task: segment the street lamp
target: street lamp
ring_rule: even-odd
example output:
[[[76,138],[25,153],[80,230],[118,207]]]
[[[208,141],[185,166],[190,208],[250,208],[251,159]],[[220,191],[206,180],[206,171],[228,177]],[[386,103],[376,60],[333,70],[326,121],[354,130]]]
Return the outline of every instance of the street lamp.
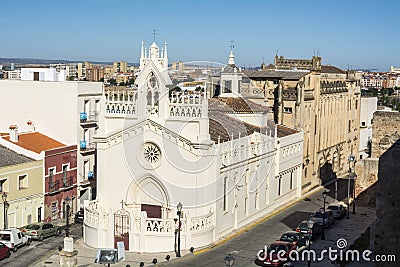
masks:
[[[327,191],[325,189],[323,193],[322,192],[323,198],[323,216],[322,231],[321,240],[325,240],[325,229],[324,231],[325,225],[325,215],[326,217],[325,211],[325,207],[327,195]]]
[[[69,220],[70,204],[70,198],[67,196],[64,201],[64,202],[66,206],[66,224],[65,233],[66,237],[69,237]]]
[[[181,224],[182,207],[183,206],[181,202],[179,202],[177,206],[178,223],[178,246],[176,254],[176,257],[181,257],[180,250],[180,240]]]
[[[309,259],[308,257],[308,267],[311,267],[311,249],[312,233],[312,224],[308,223],[308,232],[311,233],[311,234],[308,241],[308,250],[309,254],[308,255]]]
[[[7,229],[8,227],[8,217],[7,212],[9,207],[9,203],[7,201],[7,195],[4,191],[2,195],[2,196],[4,212],[4,229]]]
[[[226,266],[228,267],[232,267],[234,265],[235,259],[233,255],[229,253],[224,259],[225,261]]]
[[[349,219],[350,200],[350,184],[351,168],[351,162],[355,162],[355,156],[351,154],[350,156],[349,154],[348,160],[349,164],[348,175],[348,200],[347,215],[347,219]]]

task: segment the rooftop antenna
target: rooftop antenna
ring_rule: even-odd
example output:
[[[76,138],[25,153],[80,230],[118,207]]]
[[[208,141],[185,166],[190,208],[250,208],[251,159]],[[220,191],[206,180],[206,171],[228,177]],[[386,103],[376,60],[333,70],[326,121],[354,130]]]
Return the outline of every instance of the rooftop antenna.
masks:
[[[279,48],[276,50],[276,56],[278,56]]]
[[[319,50],[317,50],[317,57],[321,56],[320,55]]]
[[[314,47],[314,57],[316,55],[315,52],[316,52]]]

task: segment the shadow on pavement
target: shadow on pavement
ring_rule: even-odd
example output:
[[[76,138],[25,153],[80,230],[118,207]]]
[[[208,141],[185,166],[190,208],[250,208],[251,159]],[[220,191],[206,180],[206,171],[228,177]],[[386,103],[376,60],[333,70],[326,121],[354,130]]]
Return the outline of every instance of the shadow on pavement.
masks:
[[[287,216],[281,220],[282,223],[294,230],[303,220],[308,220],[311,216],[314,213],[308,212],[296,211]]]

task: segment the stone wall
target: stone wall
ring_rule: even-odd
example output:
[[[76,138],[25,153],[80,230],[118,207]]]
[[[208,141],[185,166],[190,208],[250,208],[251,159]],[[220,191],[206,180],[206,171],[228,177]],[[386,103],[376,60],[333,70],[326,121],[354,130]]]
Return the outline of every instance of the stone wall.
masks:
[[[378,158],[396,142],[400,137],[400,112],[392,112],[378,111],[373,114],[372,135],[372,158]]]
[[[392,254],[396,255],[397,262],[400,258],[400,230],[399,232],[400,219],[400,140],[397,140],[387,151],[383,153],[379,159],[378,178],[376,193],[376,213],[377,217],[375,227],[375,234],[374,249],[375,255]],[[398,263],[376,262],[374,266],[398,266]],[[393,124],[391,128],[395,127]]]
[[[362,160],[361,160],[356,163],[356,169],[355,169],[357,177],[356,182],[356,196],[357,196],[362,192],[367,189],[375,183],[377,182],[378,178],[378,160],[380,159],[374,158],[367,158]]]

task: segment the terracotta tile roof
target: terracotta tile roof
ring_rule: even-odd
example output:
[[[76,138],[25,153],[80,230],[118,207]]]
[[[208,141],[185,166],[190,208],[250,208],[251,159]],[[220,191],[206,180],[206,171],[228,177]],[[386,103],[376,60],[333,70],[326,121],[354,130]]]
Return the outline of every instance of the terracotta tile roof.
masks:
[[[13,143],[19,146],[28,150],[30,150],[36,153],[40,153],[44,151],[65,146],[66,145],[38,132],[31,132],[27,133],[20,133],[18,137],[18,143],[12,142]],[[9,135],[7,136],[3,136],[2,138],[10,142],[10,138]]]
[[[260,132],[264,133],[271,128],[267,126],[263,127],[259,127],[239,120],[231,117],[228,115],[218,111],[209,111],[209,132],[211,140],[217,143],[219,137],[221,142],[225,142],[231,140],[233,134],[233,139],[239,138],[239,132],[241,137],[245,136],[250,135],[255,132]]]
[[[208,107],[209,111],[218,111],[226,113],[265,113],[270,111],[270,107],[263,106],[246,99],[237,97],[215,97],[208,100]]]
[[[27,162],[33,161],[33,159],[17,153],[1,145],[0,146],[0,167],[10,166]]]
[[[273,121],[269,121],[267,126],[261,127],[247,123],[231,117],[228,115],[218,111],[210,111],[209,114],[209,132],[211,140],[217,143],[218,141],[223,142],[230,141],[232,138],[235,139],[239,138],[239,132],[241,137],[247,136],[252,134],[255,132],[260,132],[264,134],[268,133],[271,129],[271,134],[274,135],[274,126]],[[277,134],[279,138],[287,136],[292,134],[299,133],[299,130],[294,129],[283,125],[277,125]]]
[[[293,134],[298,133],[301,131],[292,128],[286,127],[288,126],[278,124],[277,127],[277,134],[279,138],[282,137],[283,137]]]

